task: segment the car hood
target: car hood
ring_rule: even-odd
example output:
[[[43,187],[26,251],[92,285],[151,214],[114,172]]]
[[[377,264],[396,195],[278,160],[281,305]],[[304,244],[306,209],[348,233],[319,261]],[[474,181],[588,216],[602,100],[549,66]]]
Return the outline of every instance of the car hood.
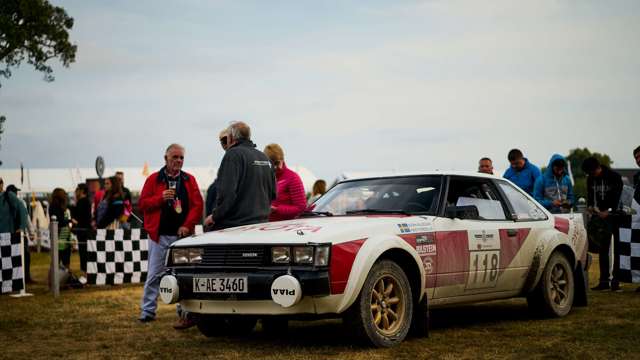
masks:
[[[216,244],[295,244],[318,243],[338,243],[367,238],[375,235],[390,234],[399,234],[407,232],[425,232],[431,230],[434,217],[424,216],[375,215],[373,216],[341,216],[308,218],[235,227],[194,236],[177,241],[172,246],[192,246]]]

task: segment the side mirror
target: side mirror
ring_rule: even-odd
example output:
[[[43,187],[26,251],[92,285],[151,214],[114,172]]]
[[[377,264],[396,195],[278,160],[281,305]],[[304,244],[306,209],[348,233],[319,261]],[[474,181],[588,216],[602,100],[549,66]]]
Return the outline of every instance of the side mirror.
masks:
[[[445,209],[445,217],[453,219],[455,218],[464,219],[470,219],[472,220],[479,219],[479,213],[478,208],[474,205],[469,205],[467,206],[450,206]]]

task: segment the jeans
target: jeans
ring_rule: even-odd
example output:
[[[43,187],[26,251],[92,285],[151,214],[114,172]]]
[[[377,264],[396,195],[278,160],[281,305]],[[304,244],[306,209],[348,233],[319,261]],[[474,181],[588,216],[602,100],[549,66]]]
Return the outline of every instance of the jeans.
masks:
[[[616,221],[611,218],[607,218],[606,220],[613,235],[613,243],[611,237],[600,246],[599,256],[600,284],[609,284],[610,276],[612,285],[618,284],[618,274],[620,257],[619,254],[619,227]],[[610,273],[610,249],[613,244],[613,270]]]
[[[165,268],[164,263],[168,248],[173,242],[177,241],[177,236],[160,235],[157,243],[150,239],[148,243],[149,244],[148,257],[148,269],[146,283],[145,281],[143,296],[141,302],[141,313],[140,318],[150,317],[155,318],[157,306],[157,300],[159,293],[159,287],[161,278],[165,272]],[[186,318],[188,313],[182,310],[178,303],[176,310],[179,317]]]

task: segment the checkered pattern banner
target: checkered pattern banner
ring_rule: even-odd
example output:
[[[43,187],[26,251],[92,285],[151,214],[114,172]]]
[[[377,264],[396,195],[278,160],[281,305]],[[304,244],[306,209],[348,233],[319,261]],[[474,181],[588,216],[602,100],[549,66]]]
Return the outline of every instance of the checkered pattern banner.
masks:
[[[0,256],[1,266],[0,279],[1,289],[0,293],[4,294],[5,293],[15,292],[23,289],[23,277],[22,258],[20,234],[2,233],[0,236]]]
[[[635,215],[627,217],[625,221],[621,224],[620,231],[620,263],[619,280],[623,282],[636,283],[640,283],[640,206],[634,199],[633,208],[637,210]]]
[[[148,235],[143,229],[121,230],[100,230],[96,231],[95,239],[87,240],[87,279],[89,284],[99,285],[133,283],[140,283],[146,280],[148,265]]]

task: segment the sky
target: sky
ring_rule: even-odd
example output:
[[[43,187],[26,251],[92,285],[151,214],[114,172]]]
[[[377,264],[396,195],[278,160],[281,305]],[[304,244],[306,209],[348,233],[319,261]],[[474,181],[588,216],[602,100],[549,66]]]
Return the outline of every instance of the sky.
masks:
[[[0,152],[3,168],[26,167],[92,167],[97,155],[104,156],[107,166],[161,166],[165,146],[175,141],[187,147],[185,166],[217,166],[223,155],[216,134],[234,120],[247,121],[259,150],[272,141],[282,146],[288,164],[305,166],[321,178],[332,179],[344,171],[476,170],[479,157],[490,156],[498,170],[507,168],[506,154],[512,147],[520,148],[532,162],[544,166],[553,153],[567,154],[571,148],[582,147],[611,155],[616,167],[635,167],[632,151],[640,142],[640,1],[576,1],[550,0],[528,1],[156,1],[53,1],[53,5],[62,6],[75,21],[70,40],[79,46],[75,62],[67,69],[54,63],[55,82],[49,83],[27,63],[16,69],[10,79],[0,79],[0,114],[7,116]]]

